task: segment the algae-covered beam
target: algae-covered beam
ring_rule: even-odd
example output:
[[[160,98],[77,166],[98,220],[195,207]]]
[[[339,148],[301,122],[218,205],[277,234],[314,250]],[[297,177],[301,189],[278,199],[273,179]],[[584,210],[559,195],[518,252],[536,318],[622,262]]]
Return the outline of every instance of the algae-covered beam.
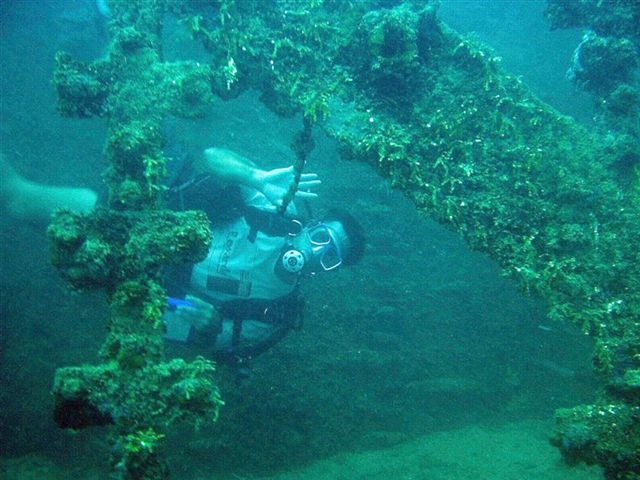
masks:
[[[211,64],[219,77],[229,74],[223,94],[230,97],[249,87],[261,90],[264,103],[282,116],[298,112],[321,125],[338,143],[343,156],[369,163],[413,200],[417,208],[460,233],[472,248],[486,252],[527,292],[547,299],[552,320],[575,323],[595,339],[594,363],[606,387],[600,401],[591,411],[607,408],[629,427],[623,430],[599,428],[585,417],[590,443],[607,446],[606,453],[619,452],[624,461],[604,464],[613,479],[640,467],[640,437],[623,433],[637,431],[640,352],[640,255],[637,243],[640,233],[640,188],[638,178],[619,168],[638,147],[637,138],[590,131],[541,102],[517,79],[504,72],[498,56],[489,49],[448,29],[436,16],[437,2],[320,1],[298,2],[237,2],[218,1],[216,14],[207,16],[188,3],[175,10],[214,56]]]
[[[113,457],[114,477],[122,479],[165,479],[170,475],[160,452],[164,428],[175,421],[215,421],[221,401],[213,378],[214,364],[201,358],[190,363],[180,360],[165,361],[164,357],[162,316],[166,305],[166,294],[161,285],[163,266],[196,261],[206,256],[211,235],[206,216],[198,212],[172,212],[161,208],[165,167],[161,122],[167,114],[189,117],[201,115],[212,99],[210,68],[193,62],[166,63],[162,61],[161,29],[166,6],[163,0],[110,1],[113,14],[110,23],[111,40],[107,57],[89,64],[78,63],[64,53],[58,54],[54,80],[59,96],[58,107],[62,114],[75,117],[100,116],[108,118],[108,134],[106,145],[108,167],[105,177],[109,194],[107,203],[86,216],[67,211],[58,212],[49,228],[54,264],[73,287],[80,289],[105,289],[109,303],[108,336],[101,350],[102,364],[58,369],[54,384],[55,418],[60,427],[76,429],[94,425],[113,425]]]

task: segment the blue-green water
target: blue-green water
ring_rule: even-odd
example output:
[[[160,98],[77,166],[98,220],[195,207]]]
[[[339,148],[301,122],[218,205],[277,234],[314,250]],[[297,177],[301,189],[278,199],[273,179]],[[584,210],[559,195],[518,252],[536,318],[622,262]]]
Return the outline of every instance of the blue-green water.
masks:
[[[223,368],[219,377],[225,404],[219,424],[194,432],[184,427],[170,433],[167,452],[175,479],[260,478],[302,468],[282,478],[543,478],[602,478],[596,469],[566,468],[546,440],[555,408],[593,401],[596,383],[590,365],[591,343],[579,330],[548,323],[544,305],[521,294],[484,255],[472,252],[453,234],[418,214],[411,204],[365,166],[341,161],[335,145],[319,133],[307,169],[318,172],[323,180],[317,210],[340,203],[358,216],[368,233],[368,253],[359,265],[330,277],[314,278],[302,287],[308,304],[304,327],[255,362],[251,378],[238,385]],[[6,478],[108,478],[108,446],[104,431],[92,430],[73,435],[57,430],[52,420],[50,386],[57,367],[94,362],[106,331],[106,302],[102,295],[71,294],[49,264],[45,225],[25,222],[4,210],[1,217],[0,326],[0,473]],[[41,183],[102,189],[100,175],[104,168],[105,121],[65,119],[56,114],[52,80],[55,52],[61,48],[86,61],[103,55],[107,40],[104,23],[92,1],[45,2],[5,1],[0,6],[0,116],[0,145],[5,158],[26,178]],[[585,122],[590,118],[589,100],[574,91],[563,76],[579,32],[549,33],[541,16],[542,2],[443,2],[442,19],[461,31],[474,30],[504,58],[505,65],[521,76],[543,100]],[[289,147],[300,120],[277,118],[250,92],[231,102],[217,101],[205,120],[171,122],[170,133],[196,155],[209,145],[220,145],[239,151],[265,167],[285,166],[295,159]],[[168,20],[166,39],[168,60],[202,55],[179,25]],[[195,352],[180,350],[177,355],[194,356]]]

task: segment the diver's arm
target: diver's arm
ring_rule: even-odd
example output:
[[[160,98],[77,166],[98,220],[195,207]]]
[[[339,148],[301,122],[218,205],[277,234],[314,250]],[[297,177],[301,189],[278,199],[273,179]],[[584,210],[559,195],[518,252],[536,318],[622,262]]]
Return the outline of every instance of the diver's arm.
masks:
[[[204,153],[202,160],[194,166],[199,173],[209,174],[224,182],[234,183],[250,187],[263,193],[271,203],[277,206],[281,205],[295,179],[294,166],[269,170],[260,169],[251,161],[232,151],[219,148],[207,148]],[[298,185],[297,198],[316,198],[317,194],[310,191],[321,183],[316,174],[302,174]]]
[[[210,174],[222,182],[243,185],[262,191],[265,171],[258,169],[256,165],[246,158],[230,150],[219,148],[209,148],[204,151],[203,159],[195,165],[197,173]]]

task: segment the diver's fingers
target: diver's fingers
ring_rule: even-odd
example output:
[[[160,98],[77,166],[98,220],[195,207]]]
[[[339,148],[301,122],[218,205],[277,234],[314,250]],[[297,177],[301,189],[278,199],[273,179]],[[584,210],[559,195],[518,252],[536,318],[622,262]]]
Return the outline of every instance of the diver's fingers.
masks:
[[[303,191],[316,188],[317,187],[321,184],[321,180],[313,180],[309,181],[302,181],[298,183],[298,190],[302,190]]]
[[[317,180],[318,178],[318,174],[314,173],[302,173],[300,176],[300,180],[301,182],[308,181]]]
[[[306,199],[310,199],[317,198],[318,194],[313,192],[301,191],[297,190],[295,194],[296,198]]]

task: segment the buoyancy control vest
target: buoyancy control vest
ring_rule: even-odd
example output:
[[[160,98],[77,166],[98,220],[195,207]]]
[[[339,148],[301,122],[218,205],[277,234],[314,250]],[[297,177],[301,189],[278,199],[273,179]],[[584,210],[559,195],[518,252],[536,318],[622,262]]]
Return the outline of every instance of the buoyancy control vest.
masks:
[[[255,191],[244,189],[246,214],[227,223],[222,227],[213,225],[213,241],[206,259],[195,265],[191,273],[190,288],[196,294],[218,305],[235,300],[272,300],[289,295],[295,290],[297,281],[290,281],[277,275],[274,268],[281,256],[283,248],[288,241],[286,233],[275,223],[283,221],[263,194]]]

